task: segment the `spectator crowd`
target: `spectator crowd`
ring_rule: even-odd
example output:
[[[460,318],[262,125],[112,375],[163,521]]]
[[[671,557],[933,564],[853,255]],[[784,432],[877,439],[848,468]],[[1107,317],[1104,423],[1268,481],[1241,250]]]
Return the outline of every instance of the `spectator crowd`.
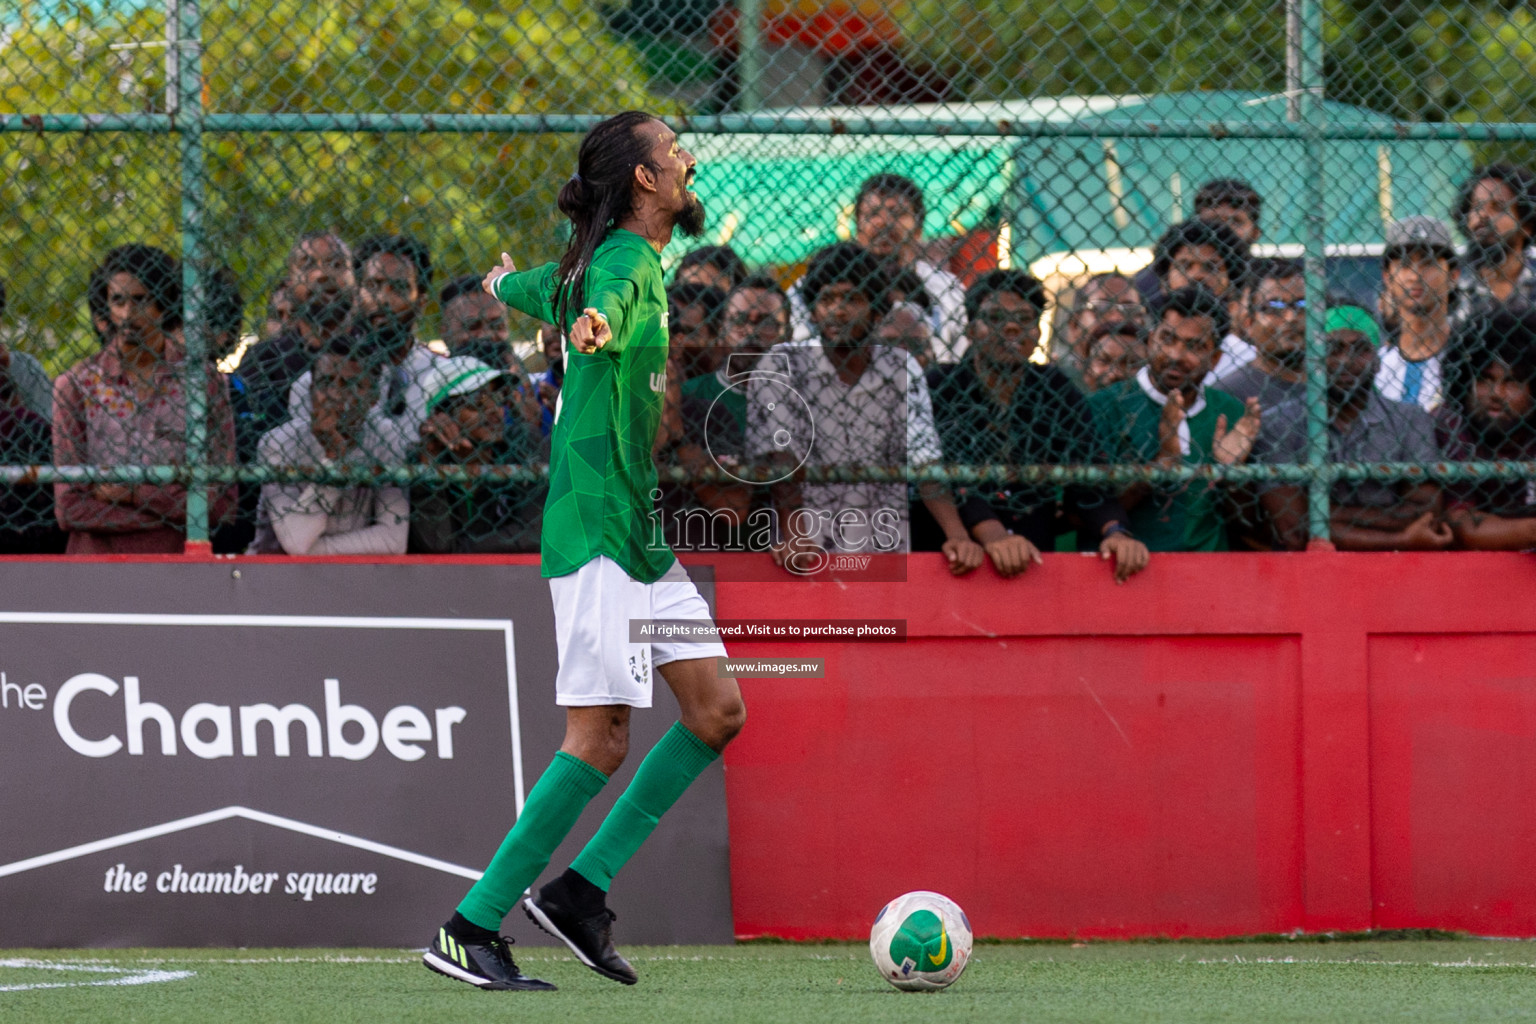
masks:
[[[956,574],[986,563],[1013,577],[1055,549],[1097,552],[1122,582],[1159,551],[1298,550],[1310,542],[1307,485],[1286,477],[1239,485],[1194,471],[1170,482],[1014,484],[966,470],[976,467],[1133,465],[1166,468],[1307,463],[1306,280],[1300,261],[1252,256],[1263,233],[1263,199],[1242,180],[1211,180],[1196,193],[1193,219],[1168,227],[1144,272],[1095,274],[1057,296],[1022,269],[993,269],[961,280],[922,238],[926,202],[917,183],[886,173],[865,181],[854,204],[853,239],[818,251],[797,276],[754,271],[726,246],[698,248],[679,260],[668,295],[670,347],[658,460],[656,541],[680,550],[796,550],[812,554],[941,551]],[[259,339],[235,362],[246,305],[231,271],[216,266],[203,276],[209,359],[201,375],[188,375],[180,263],[142,243],[108,251],[87,281],[87,310],[101,349],[51,380],[35,357],[0,342],[0,465],[174,466],[185,462],[188,417],[205,416],[208,463],[268,469],[261,483],[211,484],[206,495],[215,552],[303,555],[538,551],[544,484],[497,468],[546,466],[565,360],[557,327],[540,323],[535,346],[514,346],[506,311],[472,273],[434,288],[432,255],[419,240],[397,234],[350,240],[325,231],[298,238],[268,296]],[[1323,313],[1327,459],[1348,464],[1530,461],[1536,445],[1536,178],[1519,166],[1488,165],[1462,185],[1450,222],[1415,216],[1388,225],[1377,301],[1330,295]],[[1340,478],[1328,496],[1332,543],[1351,550],[1516,549],[1536,548],[1536,480],[1428,480],[1423,475],[1397,483]],[[10,483],[0,487],[0,553],[177,553],[184,546],[188,487],[151,478],[141,483]],[[423,341],[423,313],[436,298],[442,345]],[[805,467],[885,470],[851,480]],[[1060,304],[1059,328],[1042,351],[1043,321]],[[946,467],[909,485],[900,468]],[[410,479],[381,470],[422,466]]]

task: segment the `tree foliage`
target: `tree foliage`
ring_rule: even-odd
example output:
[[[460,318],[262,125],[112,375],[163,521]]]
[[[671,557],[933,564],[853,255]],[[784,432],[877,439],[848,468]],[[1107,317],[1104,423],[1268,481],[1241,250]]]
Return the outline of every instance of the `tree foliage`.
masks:
[[[1050,4],[1032,0],[907,0],[892,6],[910,44],[925,59],[946,70],[959,100],[990,100],[1020,97],[1135,93],[1219,89],[1282,91],[1285,87],[1287,41],[1284,0],[1066,0]],[[1329,99],[1358,105],[1408,121],[1536,121],[1536,12],[1517,0],[1448,3],[1443,0],[1323,0],[1326,94]]]
[[[632,51],[603,32],[599,16],[582,0],[333,2],[222,0],[202,4],[206,110],[220,112],[567,113],[662,107],[646,92],[644,75]],[[526,263],[557,252],[553,198],[574,165],[575,138],[559,135],[322,133],[207,133],[207,243],[213,257],[231,264],[247,298],[248,322],[254,322],[293,239],[305,231],[334,228],[350,238],[381,231],[414,233],[433,250],[436,280],[479,269],[504,248]],[[14,313],[34,327],[23,342],[60,367],[94,346],[82,307],[90,266],[110,246],[140,239],[179,252],[180,150],[176,136],[130,133],[8,135],[0,152],[0,236]],[[166,39],[164,7],[74,6],[23,0],[20,20],[0,36],[0,113],[157,113],[166,111],[164,47],[111,48]]]
[[[206,108],[221,112],[596,112],[662,104],[647,87],[645,65],[635,49],[606,31],[596,4],[580,0],[204,0]],[[295,235],[332,227],[353,238],[373,231],[407,231],[429,242],[443,277],[476,269],[503,247],[530,261],[557,251],[553,196],[575,162],[571,136],[326,133],[207,135],[208,248],[235,268],[254,316]],[[913,56],[943,71],[956,100],[1231,89],[1278,93],[1286,87],[1285,3],[1277,0],[889,0]],[[14,312],[39,327],[30,344],[89,343],[81,299],[89,266],[110,246],[135,239],[179,249],[180,160],[176,136],[101,133],[8,135],[0,149],[0,232]],[[1324,0],[1327,96],[1407,120],[1536,122],[1536,13],[1517,0]],[[0,113],[164,112],[166,108],[165,48],[135,45],[165,40],[166,24],[162,0],[12,0],[13,14],[0,14]],[[699,15],[706,5],[646,2],[647,17]],[[1534,147],[1504,144],[1479,146],[1478,157],[1536,158]]]
[[[1200,89],[1278,89],[1283,87],[1284,23],[1279,4],[1262,0],[1232,0],[1215,4],[1198,0],[1063,0],[1051,4],[1030,0],[909,0],[893,7],[905,37],[928,62],[945,69],[961,99],[991,100],[1030,96],[1097,95]]]

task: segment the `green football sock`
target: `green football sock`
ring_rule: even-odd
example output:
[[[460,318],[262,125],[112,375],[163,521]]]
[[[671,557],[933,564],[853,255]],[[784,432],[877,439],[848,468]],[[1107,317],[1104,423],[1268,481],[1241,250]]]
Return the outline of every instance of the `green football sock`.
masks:
[[[573,828],[583,809],[605,784],[609,778],[593,766],[561,750],[529,793],[522,811],[481,878],[458,906],[458,912],[476,925],[493,930],[499,929],[503,919],[548,863],[556,847]]]
[[[633,855],[654,830],[663,814],[676,802],[691,784],[719,755],[680,723],[675,723],[645,758],[632,781],[608,815],[593,838],[571,864],[570,868],[604,891],[609,890],[614,876]]]

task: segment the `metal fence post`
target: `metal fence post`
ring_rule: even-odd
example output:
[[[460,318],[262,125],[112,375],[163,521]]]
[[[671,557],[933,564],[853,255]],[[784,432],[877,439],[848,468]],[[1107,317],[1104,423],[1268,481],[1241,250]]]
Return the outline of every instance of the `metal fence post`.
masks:
[[[761,104],[761,79],[762,59],[760,36],[762,0],[738,0],[738,62],[739,82],[738,107],[741,111],[750,112],[757,110]]]
[[[172,0],[167,15],[177,17],[179,33],[173,45],[179,53],[175,123],[180,141],[181,191],[180,229],[184,300],[186,423],[185,461],[189,471],[186,513],[186,541],[189,552],[209,545],[207,353],[208,337],[204,313],[204,275],[207,269],[204,258],[205,160],[202,137],[203,125],[200,0]]]
[[[1301,112],[1304,129],[1305,281],[1307,306],[1306,327],[1306,397],[1307,463],[1314,471],[1308,491],[1308,535],[1315,540],[1331,540],[1329,521],[1333,474],[1328,462],[1327,435],[1329,420],[1327,404],[1326,351],[1324,340],[1326,281],[1326,204],[1324,184],[1324,132],[1327,115],[1323,95],[1323,4],[1317,0],[1299,0],[1300,45],[1298,55]]]

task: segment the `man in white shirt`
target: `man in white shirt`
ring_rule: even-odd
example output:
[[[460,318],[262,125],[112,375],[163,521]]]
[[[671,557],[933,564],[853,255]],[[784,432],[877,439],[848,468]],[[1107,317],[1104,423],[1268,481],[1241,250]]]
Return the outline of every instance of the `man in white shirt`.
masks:
[[[916,274],[932,302],[928,315],[932,323],[934,360],[943,363],[955,363],[966,350],[964,288],[957,276],[919,256],[926,205],[922,190],[908,178],[886,172],[867,179],[860,188],[854,204],[855,242],[894,271],[908,268]],[[795,340],[810,341],[817,335],[812,313],[803,294],[803,280],[789,290]]]
[[[1443,404],[1452,337],[1451,310],[1459,276],[1458,259],[1449,227],[1432,217],[1412,217],[1389,225],[1382,261],[1383,291],[1380,301],[1383,319],[1393,328],[1393,342],[1381,349],[1374,387],[1385,399],[1417,405],[1428,412],[1434,412]]]
[[[785,477],[772,488],[782,541],[774,556],[791,567],[816,564],[816,549],[875,554],[908,550],[908,491],[906,482],[798,483],[792,471],[802,465],[886,468],[935,464],[942,458],[929,392],[920,367],[910,353],[874,343],[874,327],[890,308],[882,262],[858,246],[842,242],[818,253],[801,283],[818,329],[819,345],[775,345],[757,362],[748,387],[747,455],[785,466]],[[967,572],[982,564],[983,549],[969,537],[946,485],[922,484],[918,493],[947,538],[941,547],[954,574]],[[797,563],[796,554],[810,555]]]
[[[379,411],[379,341],[360,324],[333,339],[315,360],[309,407],[261,437],[258,448],[257,464],[274,467],[377,467],[403,464],[406,449],[396,425]],[[405,554],[409,530],[409,504],[405,490],[397,485],[375,486],[307,482],[263,484],[257,517],[257,534],[250,553],[286,553],[292,555],[360,554]]]

